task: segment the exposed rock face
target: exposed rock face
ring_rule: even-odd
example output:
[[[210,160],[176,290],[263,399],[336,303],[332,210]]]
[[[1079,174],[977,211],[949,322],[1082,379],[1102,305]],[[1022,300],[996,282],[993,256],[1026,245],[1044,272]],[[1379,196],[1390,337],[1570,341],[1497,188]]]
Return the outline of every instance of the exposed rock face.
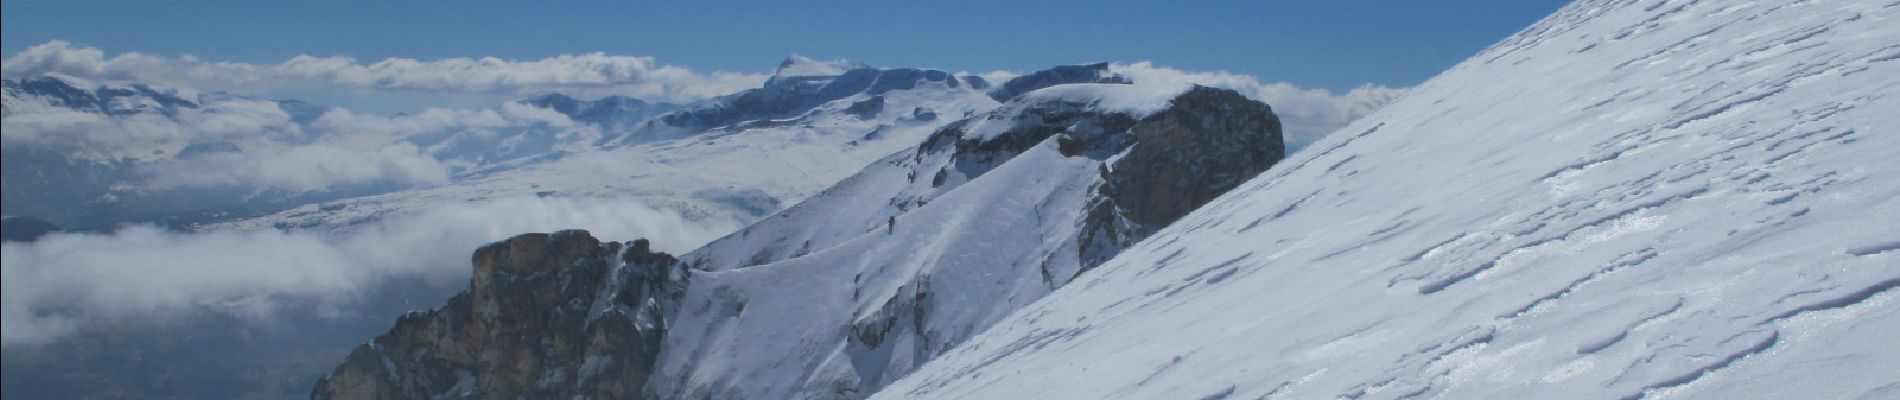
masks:
[[[964,140],[966,124],[954,124],[930,138],[921,151],[947,146],[954,146],[956,170],[974,177],[1055,135],[1063,155],[1087,157],[1107,162],[1102,170],[1104,182],[1090,207],[1078,250],[1085,270],[1106,260],[1118,252],[1268,168],[1286,155],[1280,121],[1268,106],[1229,90],[1195,86],[1172,100],[1170,107],[1139,119],[1128,114],[1093,111],[1083,104],[1053,104],[1027,108],[1011,115],[1013,127],[993,137]],[[945,176],[948,171],[939,171],[937,177]]]
[[[1079,104],[1032,107],[1014,115],[1014,127],[987,140],[955,140],[958,170],[973,177],[1056,134],[1063,155],[1087,157],[1107,162],[1102,171],[1104,182],[1091,204],[1078,249],[1084,270],[1099,264],[1120,251],[1285,158],[1285,149],[1280,122],[1268,106],[1229,90],[1195,86],[1174,99],[1169,107],[1140,119],[1125,114],[1093,111]],[[963,137],[962,125],[953,125],[927,142],[926,147],[948,145],[953,137]]]
[[[1166,225],[1269,167],[1285,156],[1280,121],[1269,109],[1232,91],[1198,87],[1174,99],[1172,107],[1145,119],[1129,130],[1136,143],[1126,154],[1111,164],[1108,177],[1108,196],[1115,199],[1132,221],[1150,225]]]
[[[684,289],[686,274],[671,255],[652,252],[646,240],[603,244],[584,231],[569,230],[548,234],[526,234],[485,246],[476,251],[470,289],[436,310],[406,314],[389,333],[357,348],[335,372],[319,381],[312,399],[491,398],[627,398],[641,395],[664,333],[663,309]]]
[[[1092,204],[1079,242],[1083,271],[1098,266],[1122,250],[1274,165],[1286,155],[1280,122],[1266,105],[1244,98],[1236,92],[1196,86],[1173,100],[1172,106],[1140,121],[1126,131],[1135,145],[1103,168],[1105,182],[1099,196]]]

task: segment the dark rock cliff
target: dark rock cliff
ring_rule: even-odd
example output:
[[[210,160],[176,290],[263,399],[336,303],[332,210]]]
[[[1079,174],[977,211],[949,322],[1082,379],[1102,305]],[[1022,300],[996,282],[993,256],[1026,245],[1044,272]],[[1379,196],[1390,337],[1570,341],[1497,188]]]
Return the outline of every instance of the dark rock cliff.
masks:
[[[474,272],[469,290],[453,298],[443,308],[404,315],[390,332],[356,348],[336,371],[319,381],[311,398],[325,399],[492,398],[628,398],[640,395],[660,349],[664,309],[684,288],[687,274],[672,256],[651,251],[648,240],[602,243],[584,231],[571,230],[545,234],[526,234],[479,248],[473,258]]]
[[[1265,104],[1244,98],[1236,92],[1197,86],[1173,100],[1172,106],[1131,126],[1126,133],[1136,144],[1103,167],[1104,183],[1090,208],[1079,242],[1083,271],[1100,264],[1131,245],[1274,165],[1286,155],[1280,121]]]

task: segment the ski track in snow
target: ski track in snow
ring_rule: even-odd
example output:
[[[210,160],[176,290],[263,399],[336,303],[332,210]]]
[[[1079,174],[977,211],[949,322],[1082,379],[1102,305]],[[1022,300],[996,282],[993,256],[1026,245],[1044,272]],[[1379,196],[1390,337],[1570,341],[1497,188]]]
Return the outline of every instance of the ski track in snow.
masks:
[[[1900,246],[1900,138],[1890,133],[1900,118],[1900,2],[1840,0],[1687,1],[1579,1],[1437,77],[1381,111],[1331,136],[930,363],[876,395],[882,398],[1893,398],[1900,390]]]

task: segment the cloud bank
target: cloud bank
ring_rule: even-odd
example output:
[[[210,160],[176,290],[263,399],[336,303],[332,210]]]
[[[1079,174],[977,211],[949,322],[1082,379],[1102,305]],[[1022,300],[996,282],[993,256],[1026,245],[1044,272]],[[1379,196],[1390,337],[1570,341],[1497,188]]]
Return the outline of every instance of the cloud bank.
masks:
[[[1269,104],[1282,121],[1286,145],[1290,152],[1303,148],[1338,129],[1372,112],[1406,92],[1404,88],[1394,88],[1378,85],[1365,85],[1341,94],[1335,94],[1325,89],[1305,89],[1293,84],[1281,82],[1266,83],[1253,76],[1223,72],[1193,72],[1153,65],[1150,61],[1130,64],[1112,64],[1111,71],[1124,75],[1139,83],[1160,83],[1197,84],[1236,90],[1246,96]]]
[[[66,147],[102,160],[141,159],[140,169],[153,189],[235,186],[302,193],[350,185],[375,184],[411,185],[448,182],[455,168],[470,166],[450,150],[422,148],[407,141],[419,135],[462,135],[489,137],[535,129],[551,130],[573,135],[599,135],[598,127],[577,122],[553,110],[510,102],[491,109],[429,108],[415,114],[384,115],[331,108],[307,123],[299,123],[278,102],[236,98],[207,100],[198,108],[180,108],[171,116],[155,113],[108,115],[34,104],[10,104],[7,116],[0,120],[0,140],[9,145],[19,144]],[[229,142],[240,151],[181,155],[192,143]]]
[[[651,100],[679,102],[699,100],[757,87],[769,77],[765,74],[722,72],[701,73],[677,66],[659,64],[651,57],[608,55],[600,52],[557,56],[535,60],[505,60],[492,57],[425,60],[390,58],[367,63],[348,57],[297,56],[276,64],[260,64],[205,61],[189,55],[173,57],[127,52],[109,56],[102,50],[57,40],[31,47],[5,59],[0,74],[10,78],[44,75],[51,73],[98,80],[133,81],[206,90],[265,91],[275,88],[350,88],[378,90],[469,93],[514,96],[553,92],[586,96],[623,95]],[[1258,77],[1221,71],[1192,72],[1145,63],[1113,64],[1113,71],[1145,83],[1192,83],[1232,89],[1272,105],[1285,123],[1289,149],[1301,148],[1405,93],[1405,89],[1371,84],[1338,94],[1325,89],[1308,89],[1286,82],[1263,82]],[[980,75],[999,83],[1016,74],[998,71]]]
[[[28,48],[0,62],[0,75],[10,78],[59,73],[86,79],[131,81],[214,90],[257,90],[292,87],[332,87],[519,95],[555,91],[601,95],[614,94],[652,100],[677,102],[698,100],[759,86],[768,76],[761,74],[723,72],[699,73],[683,67],[659,64],[652,57],[613,55],[598,52],[574,55],[561,55],[535,60],[508,60],[491,57],[426,60],[391,58],[365,63],[350,57],[300,55],[276,64],[205,61],[190,55],[173,57],[127,52],[109,56],[102,50],[57,40]]]
[[[164,161],[142,167],[141,171],[149,176],[147,183],[157,188],[206,187],[224,187],[231,186],[278,189],[299,193],[326,189],[345,185],[376,184],[411,185],[449,182],[451,169],[442,161],[421,153],[416,146],[406,143],[393,143],[382,146],[364,148],[324,143],[242,152],[222,152]]]
[[[603,240],[652,239],[659,250],[678,252],[689,250],[737,228],[736,223],[697,223],[634,201],[579,198],[514,198],[486,202],[446,204],[419,215],[386,219],[371,226],[336,235],[271,230],[180,233],[149,226],[131,226],[110,234],[55,234],[30,243],[8,242],[0,247],[0,333],[0,342],[9,345],[44,343],[101,322],[132,319],[158,321],[197,307],[238,308],[243,314],[267,319],[281,295],[331,302],[352,298],[382,282],[396,277],[419,277],[438,285],[459,285],[469,276],[469,256],[477,246],[521,233],[586,228]]]

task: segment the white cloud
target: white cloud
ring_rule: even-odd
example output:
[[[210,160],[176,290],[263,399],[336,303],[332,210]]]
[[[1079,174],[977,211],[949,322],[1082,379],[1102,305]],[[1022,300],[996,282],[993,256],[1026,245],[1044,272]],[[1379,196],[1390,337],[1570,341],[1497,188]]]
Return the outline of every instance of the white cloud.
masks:
[[[1341,95],[1325,89],[1307,89],[1283,82],[1265,83],[1252,76],[1223,72],[1193,72],[1155,66],[1148,61],[1129,64],[1112,64],[1111,71],[1124,75],[1138,83],[1152,83],[1197,84],[1236,90],[1246,96],[1269,104],[1282,122],[1284,138],[1289,151],[1295,151],[1370,113],[1404,93],[1407,89],[1373,85],[1361,86]]]
[[[443,204],[419,215],[394,218],[351,232],[333,236],[272,230],[179,233],[148,226],[129,227],[110,234],[55,234],[30,243],[7,242],[0,250],[0,341],[8,345],[42,343],[98,322],[130,319],[161,320],[178,312],[208,305],[249,304],[244,314],[268,317],[274,305],[267,300],[290,295],[327,302],[343,301],[394,277],[419,277],[438,285],[462,285],[470,272],[469,256],[477,246],[524,232],[545,232],[570,228],[588,229],[603,240],[651,239],[658,250],[678,252],[693,248],[737,228],[736,224],[694,222],[631,200],[514,198],[487,202]]]
[[[496,129],[538,125],[562,128],[578,128],[582,125],[553,110],[510,102],[494,109],[465,109],[431,108],[415,114],[388,116],[370,113],[360,113],[340,108],[330,110],[312,122],[310,128],[318,131],[344,133],[382,137],[391,137],[456,129]]]
[[[180,114],[181,124],[189,128],[197,139],[232,140],[260,134],[296,134],[300,129],[292,120],[292,116],[275,102],[249,99],[234,99],[207,103],[203,110],[186,110]]]
[[[723,72],[699,73],[683,67],[659,64],[651,57],[612,55],[598,52],[575,55],[561,55],[535,60],[506,60],[492,57],[427,60],[392,58],[366,63],[347,57],[296,56],[276,65],[205,61],[189,55],[169,57],[130,52],[109,56],[102,50],[57,40],[29,48],[0,62],[0,74],[10,78],[59,73],[86,79],[120,80],[189,87],[207,90],[255,90],[286,87],[325,88],[333,87],[519,95],[553,91],[591,95],[615,94],[660,101],[689,101],[727,94],[760,85],[768,76],[761,74]]]
[[[179,109],[175,116],[152,113],[109,115],[41,104],[26,104],[37,99],[8,99],[21,101],[10,104],[5,118],[0,120],[0,140],[13,143],[71,146],[138,158],[152,155],[136,153],[182,146],[196,141],[262,139],[300,134],[301,130],[275,102],[246,99],[232,99],[207,102],[199,109]]]
[[[967,72],[957,72],[956,75],[973,75],[984,80],[987,83],[993,86],[1000,85],[1012,79],[1021,75],[1015,72],[1003,70],[996,70],[985,73],[975,74]]]
[[[197,109],[179,109],[173,117],[152,113],[117,115],[77,112],[65,108],[28,106],[12,108],[0,123],[0,138],[9,144],[52,145],[75,149],[98,159],[137,159],[152,188],[232,186],[300,192],[316,191],[346,185],[383,183],[401,185],[441,183],[449,180],[453,165],[464,160],[445,159],[403,140],[416,134],[461,133],[492,136],[505,132],[532,129],[552,129],[575,135],[598,135],[598,127],[576,122],[553,110],[510,102],[493,109],[459,109],[431,108],[412,115],[380,115],[333,108],[306,125],[298,123],[275,102],[240,98],[208,101]],[[179,158],[173,156],[190,144],[219,140],[236,144],[242,152],[211,153]]]
[[[96,140],[118,140],[118,135],[100,135],[94,137],[95,133],[116,129],[111,118],[101,114],[74,111],[62,109],[52,109],[29,113],[13,112],[0,119],[0,139],[8,142],[31,143],[87,144]]]
[[[229,186],[282,189],[294,192],[314,191],[341,185],[375,183],[406,185],[448,182],[451,169],[438,160],[420,153],[416,147],[407,143],[397,143],[371,148],[356,148],[325,143],[278,148],[270,147],[242,152],[214,153],[179,159],[159,161],[142,169],[150,176],[149,184],[159,188]]]

